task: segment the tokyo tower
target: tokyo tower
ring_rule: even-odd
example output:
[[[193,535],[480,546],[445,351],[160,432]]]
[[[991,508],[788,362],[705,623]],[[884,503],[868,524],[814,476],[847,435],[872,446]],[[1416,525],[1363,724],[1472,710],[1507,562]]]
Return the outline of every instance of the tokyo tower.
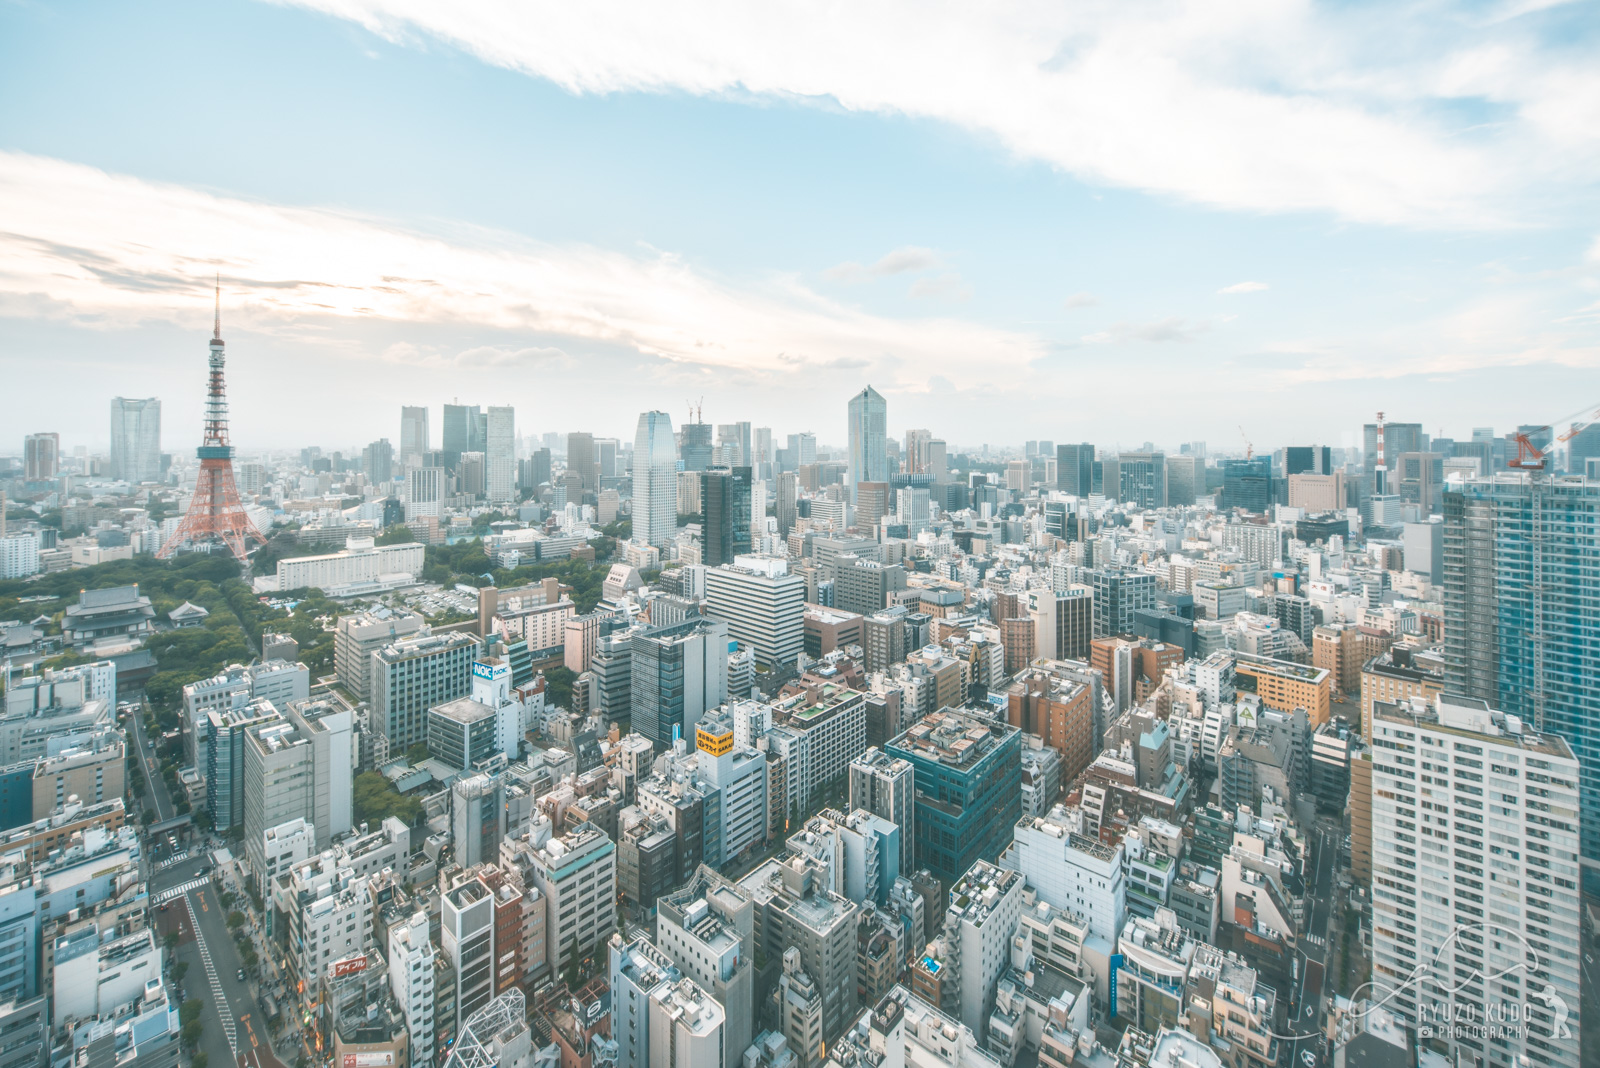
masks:
[[[197,451],[200,465],[194,493],[187,512],[172,536],[157,553],[157,559],[164,559],[180,548],[208,550],[219,542],[243,565],[251,542],[264,543],[264,539],[244,510],[236,486],[232,464],[233,451],[228,442],[227,413],[224,378],[225,353],[220,331],[220,278],[216,292],[216,314],[213,337],[209,343],[209,371],[205,426],[202,444]]]

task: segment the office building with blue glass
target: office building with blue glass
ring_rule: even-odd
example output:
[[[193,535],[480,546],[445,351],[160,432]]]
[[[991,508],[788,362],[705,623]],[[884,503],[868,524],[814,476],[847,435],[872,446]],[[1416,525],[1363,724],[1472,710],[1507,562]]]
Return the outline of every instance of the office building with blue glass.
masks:
[[[1013,838],[1013,828],[1021,814],[1021,732],[1013,726],[953,710],[930,713],[885,746],[888,755],[912,763],[915,794],[913,823],[916,866],[927,868],[947,886],[980,859],[993,862]]]
[[[1443,569],[1444,573],[1446,692],[1481,699],[1544,732],[1565,737],[1579,762],[1580,846],[1586,884],[1600,883],[1600,780],[1600,618],[1600,483],[1580,478],[1504,473],[1450,487],[1444,494]],[[1526,831],[1530,842],[1547,832],[1540,823],[1559,815],[1528,812]]]

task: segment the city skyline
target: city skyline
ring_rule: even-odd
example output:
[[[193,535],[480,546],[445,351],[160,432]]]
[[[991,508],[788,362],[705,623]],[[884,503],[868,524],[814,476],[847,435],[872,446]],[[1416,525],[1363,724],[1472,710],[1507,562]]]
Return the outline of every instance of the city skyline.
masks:
[[[214,271],[223,275],[241,448],[287,447],[338,421],[355,443],[395,436],[393,408],[458,394],[521,409],[520,426],[543,431],[546,413],[626,439],[634,413],[712,395],[718,412],[782,430],[797,423],[842,444],[837,398],[870,381],[895,411],[890,430],[934,426],[954,443],[1055,436],[1112,443],[1135,417],[1137,437],[1228,441],[1241,419],[1255,439],[1338,443],[1380,408],[1450,429],[1548,420],[1551,398],[1600,362],[1600,245],[1592,213],[1595,130],[1579,103],[1597,76],[1581,62],[1594,28],[1569,5],[1508,7],[1432,23],[1415,12],[1290,11],[1248,22],[1083,12],[1081,25],[1031,24],[1018,14],[975,27],[935,21],[886,53],[893,76],[878,83],[838,56],[750,64],[797,29],[780,13],[708,30],[692,10],[674,27],[631,26],[620,37],[576,15],[569,34],[542,34],[538,13],[486,7],[478,21],[376,3],[241,5],[150,15],[110,7],[67,21],[44,9],[7,9],[4,87],[31,100],[0,124],[0,345],[14,383],[60,367],[102,386],[105,397],[40,404],[12,390],[0,412],[17,437],[50,429],[94,447],[103,432],[90,410],[116,396],[161,396],[169,434],[199,426],[202,396],[191,387]],[[190,56],[227,56],[234,73],[196,100],[181,83]],[[882,29],[844,14],[832,33],[868,45]],[[629,33],[657,35],[648,67],[628,67]],[[1380,32],[1394,45],[1381,59],[1359,55],[1349,43]],[[1299,48],[1314,62],[1285,72],[1278,53]],[[738,57],[717,68],[700,36]],[[937,31],[971,46],[948,55]]]

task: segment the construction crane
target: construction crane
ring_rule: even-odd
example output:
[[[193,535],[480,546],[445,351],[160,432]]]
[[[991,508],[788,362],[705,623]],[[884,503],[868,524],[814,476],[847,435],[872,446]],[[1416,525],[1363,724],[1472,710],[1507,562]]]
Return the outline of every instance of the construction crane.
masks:
[[[1241,424],[1238,426],[1242,437],[1245,441],[1247,446],[1246,461],[1253,459],[1253,445],[1248,435],[1245,431]]]
[[[1507,466],[1512,469],[1527,471],[1542,471],[1546,468],[1548,448],[1542,449],[1530,439],[1529,433],[1535,434],[1569,422],[1569,429],[1554,439],[1563,443],[1569,440],[1585,427],[1600,418],[1600,404],[1591,404],[1542,426],[1532,428],[1528,431],[1517,431],[1511,436],[1518,449],[1516,457],[1508,461]]]
[[[689,410],[689,421],[692,423],[698,423],[702,421],[703,417],[703,396],[698,403],[691,401],[687,403]]]

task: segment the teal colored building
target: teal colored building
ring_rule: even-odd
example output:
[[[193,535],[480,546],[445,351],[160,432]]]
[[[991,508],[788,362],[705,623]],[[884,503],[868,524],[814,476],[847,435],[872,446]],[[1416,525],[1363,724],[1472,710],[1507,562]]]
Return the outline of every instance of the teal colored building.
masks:
[[[915,795],[913,826],[915,864],[927,868],[948,887],[979,859],[994,862],[1014,837],[1014,827],[1021,815],[1021,731],[1005,723],[967,713],[949,710],[929,715],[885,745],[886,753],[912,763]]]
[[[1600,672],[1600,483],[1581,478],[1505,473],[1449,487],[1443,495],[1443,564],[1446,692],[1477,698],[1520,718],[1534,729],[1563,736],[1579,761],[1580,850],[1590,890],[1600,881],[1600,816]],[[1534,819],[1572,819],[1565,814],[1529,814],[1530,833],[1539,829]]]

